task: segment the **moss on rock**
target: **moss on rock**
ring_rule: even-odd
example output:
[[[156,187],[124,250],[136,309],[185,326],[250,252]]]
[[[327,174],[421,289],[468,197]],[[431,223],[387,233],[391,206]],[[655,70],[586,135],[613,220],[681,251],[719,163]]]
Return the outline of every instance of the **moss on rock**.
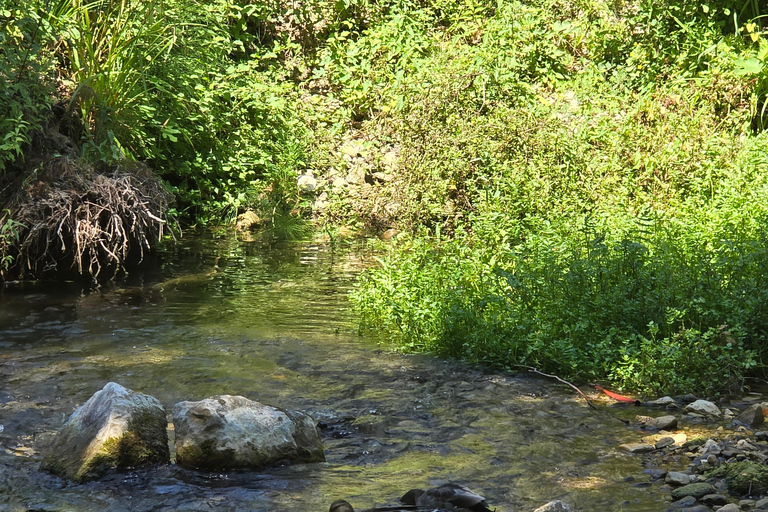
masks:
[[[768,466],[751,461],[742,461],[724,465],[711,472],[708,476],[718,478],[724,478],[728,489],[732,493],[739,495],[763,494],[768,492]]]

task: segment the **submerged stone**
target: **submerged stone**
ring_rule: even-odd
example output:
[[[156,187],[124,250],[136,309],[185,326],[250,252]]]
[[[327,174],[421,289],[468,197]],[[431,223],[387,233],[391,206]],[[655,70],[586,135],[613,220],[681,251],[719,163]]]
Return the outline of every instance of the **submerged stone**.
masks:
[[[677,488],[672,491],[672,500],[678,500],[690,496],[698,499],[709,494],[715,494],[716,490],[714,486],[705,482],[696,482],[698,483],[693,483]]]
[[[173,407],[173,419],[176,437],[176,463],[183,467],[210,470],[233,469],[257,469],[280,462],[316,462],[325,461],[323,447],[313,421],[309,416],[300,412],[276,408],[253,401],[241,396],[219,395],[197,402],[180,402]]]
[[[166,414],[160,402],[155,398],[125,388],[118,384],[110,382],[97,392],[82,406],[76,410],[57,434],[41,464],[40,469],[77,482],[82,482],[99,478],[110,468],[132,468],[157,463],[168,463],[170,459],[168,444]]]
[[[649,444],[645,443],[626,443],[619,446],[619,449],[626,451],[630,453],[645,453],[653,451],[655,449],[654,445]]]
[[[652,419],[644,423],[644,426],[649,429],[658,430],[669,430],[673,429],[677,427],[677,418],[672,415],[668,415]]]

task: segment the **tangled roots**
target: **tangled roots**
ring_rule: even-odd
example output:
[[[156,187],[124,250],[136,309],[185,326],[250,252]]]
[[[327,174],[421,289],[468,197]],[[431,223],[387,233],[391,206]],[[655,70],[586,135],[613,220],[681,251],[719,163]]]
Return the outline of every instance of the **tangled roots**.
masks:
[[[154,250],[168,228],[167,214],[170,197],[160,180],[146,167],[132,162],[111,167],[105,173],[94,173],[92,169],[77,166],[67,159],[62,158],[50,162],[43,173],[16,196],[11,205],[9,218],[13,219],[18,238],[14,242],[0,236],[0,258],[11,256],[13,264],[2,277],[38,277],[51,272],[72,272],[97,278],[107,273],[110,277],[142,262],[147,254]]]

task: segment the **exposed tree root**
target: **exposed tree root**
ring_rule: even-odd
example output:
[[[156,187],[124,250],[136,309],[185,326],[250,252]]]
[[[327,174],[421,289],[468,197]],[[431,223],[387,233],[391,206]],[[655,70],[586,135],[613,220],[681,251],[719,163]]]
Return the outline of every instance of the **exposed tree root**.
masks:
[[[51,272],[71,272],[95,278],[112,276],[142,262],[168,231],[166,214],[168,210],[169,196],[160,180],[146,167],[132,162],[111,167],[105,172],[99,173],[64,158],[58,158],[49,162],[9,204],[10,216],[18,225],[19,239],[17,243],[0,237],[0,257],[13,256],[13,265],[1,275],[5,278],[37,278]]]

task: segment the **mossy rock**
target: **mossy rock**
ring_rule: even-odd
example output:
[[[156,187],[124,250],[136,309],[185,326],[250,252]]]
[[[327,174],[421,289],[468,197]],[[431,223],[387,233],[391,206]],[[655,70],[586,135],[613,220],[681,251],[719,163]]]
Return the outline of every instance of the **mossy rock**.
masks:
[[[672,491],[672,500],[679,500],[689,496],[691,496],[698,499],[708,494],[713,494],[717,491],[711,484],[704,482],[697,482],[680,487]]]
[[[99,478],[110,468],[134,468],[156,463],[168,463],[170,459],[167,436],[165,411],[156,399],[127,389],[115,383],[109,383],[77,410],[57,434],[41,464],[41,469],[79,483]]]
[[[768,466],[751,461],[742,461],[724,465],[709,473],[708,476],[718,478],[724,478],[729,492],[738,495],[750,495],[765,494],[768,490]]]

